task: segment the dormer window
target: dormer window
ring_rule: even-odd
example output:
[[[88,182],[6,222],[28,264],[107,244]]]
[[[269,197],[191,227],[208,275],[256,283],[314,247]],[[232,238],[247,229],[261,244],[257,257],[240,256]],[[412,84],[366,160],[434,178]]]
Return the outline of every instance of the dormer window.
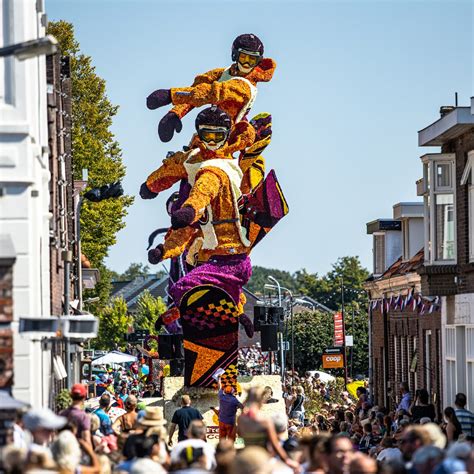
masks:
[[[425,230],[425,260],[427,264],[448,263],[456,263],[456,244],[455,235],[456,227],[455,204],[454,173],[454,154],[428,154],[423,156],[425,189],[424,197],[426,221]]]

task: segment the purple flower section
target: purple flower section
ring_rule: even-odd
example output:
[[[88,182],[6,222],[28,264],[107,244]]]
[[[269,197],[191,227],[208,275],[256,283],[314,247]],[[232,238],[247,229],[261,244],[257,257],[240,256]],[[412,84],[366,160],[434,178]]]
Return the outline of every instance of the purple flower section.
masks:
[[[249,280],[252,272],[250,259],[248,255],[243,254],[232,256],[216,256],[212,258],[207,262],[193,269],[170,288],[170,293],[176,305],[179,306],[182,298],[186,292],[200,285],[213,285],[222,289],[228,293],[237,305],[243,287]]]

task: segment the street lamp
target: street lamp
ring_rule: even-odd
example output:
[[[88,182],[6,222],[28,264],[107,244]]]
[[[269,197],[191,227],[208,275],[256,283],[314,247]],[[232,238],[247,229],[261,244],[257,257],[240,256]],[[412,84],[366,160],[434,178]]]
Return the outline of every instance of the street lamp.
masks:
[[[51,35],[47,35],[47,36],[36,39],[2,47],[0,50],[0,57],[10,56],[14,56],[20,60],[24,60],[42,55],[50,55],[56,53],[58,49],[58,42],[55,37]]]
[[[281,294],[281,286],[277,279],[270,275],[269,274],[267,278],[271,281],[277,286],[278,290],[278,297],[279,305],[280,307],[282,303]]]

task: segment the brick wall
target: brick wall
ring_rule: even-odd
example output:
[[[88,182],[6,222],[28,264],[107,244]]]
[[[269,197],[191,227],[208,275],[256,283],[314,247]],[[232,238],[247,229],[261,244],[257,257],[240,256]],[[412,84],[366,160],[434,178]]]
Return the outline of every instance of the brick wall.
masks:
[[[0,325],[5,324],[4,328],[0,327],[0,389],[10,389],[13,385],[13,336],[12,331],[8,325],[13,319],[13,262],[0,262]]]
[[[441,316],[439,311],[428,314],[421,315],[411,311],[390,311],[382,315],[379,309],[373,312],[371,330],[372,336],[373,386],[375,403],[380,406],[384,406],[388,403],[388,408],[393,409],[399,401],[399,383],[405,381],[409,383],[410,391],[414,394],[416,389],[429,388],[439,411],[442,406],[441,393],[442,384],[441,375],[441,346],[440,342]],[[431,344],[429,348],[430,360],[428,365],[425,355],[426,349],[426,331],[431,331]],[[415,350],[417,354],[416,371],[411,372],[413,357]],[[384,374],[384,357],[388,357],[388,373]]]
[[[51,175],[50,186],[50,211],[52,215],[50,233],[51,237],[50,244],[50,254],[51,272],[50,276],[51,294],[51,314],[56,315],[64,314],[63,306],[64,284],[64,265],[61,252],[74,238],[74,214],[72,192],[73,181],[72,176],[71,145],[71,81],[69,75],[68,60],[57,55],[47,57],[47,80],[50,88],[48,96],[48,116],[49,146],[50,150],[49,163]],[[66,196],[66,216],[65,223],[61,227],[60,195],[62,185],[65,186]],[[65,162],[66,184],[60,181],[60,155],[65,155]],[[72,283],[69,294],[74,295]],[[65,233],[60,232],[62,227],[65,228]]]

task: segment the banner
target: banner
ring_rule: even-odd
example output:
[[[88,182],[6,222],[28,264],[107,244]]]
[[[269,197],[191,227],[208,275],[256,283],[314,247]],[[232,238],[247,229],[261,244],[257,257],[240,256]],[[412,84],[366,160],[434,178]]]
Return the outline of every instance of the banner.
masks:
[[[334,345],[336,346],[340,346],[344,345],[344,333],[343,320],[343,316],[341,312],[338,312],[334,314]]]

